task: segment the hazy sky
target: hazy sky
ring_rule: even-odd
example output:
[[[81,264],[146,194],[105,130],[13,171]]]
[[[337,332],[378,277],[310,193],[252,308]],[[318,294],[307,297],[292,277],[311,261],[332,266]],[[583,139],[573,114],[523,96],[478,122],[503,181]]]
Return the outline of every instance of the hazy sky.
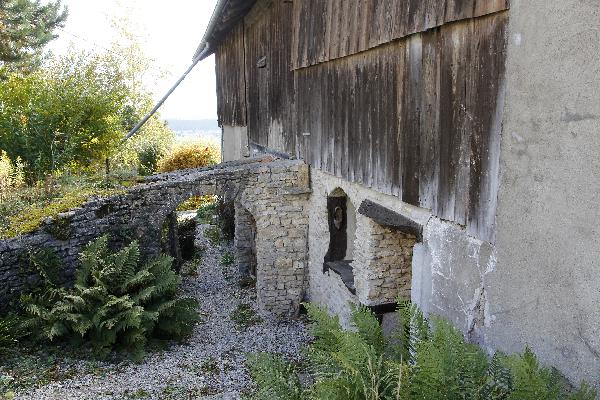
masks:
[[[112,17],[127,15],[132,22],[131,30],[141,36],[144,50],[149,57],[153,58],[158,66],[168,72],[169,76],[153,89],[157,101],[190,65],[195,51],[200,42],[217,0],[64,0],[61,2],[69,7],[69,18],[63,31],[58,31],[61,37],[51,44],[51,49],[57,53],[64,52],[70,45],[86,49],[108,47],[117,36],[111,25]],[[161,109],[161,113],[164,118],[177,119],[216,119],[216,106],[214,57],[210,57],[199,64]]]

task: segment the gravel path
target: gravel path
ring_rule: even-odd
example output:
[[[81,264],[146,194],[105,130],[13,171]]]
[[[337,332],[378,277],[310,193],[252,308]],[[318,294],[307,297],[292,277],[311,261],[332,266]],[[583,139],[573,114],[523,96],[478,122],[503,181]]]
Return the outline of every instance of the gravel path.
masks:
[[[235,276],[234,267],[223,267],[220,262],[222,253],[231,250],[229,246],[218,248],[211,247],[204,252],[203,261],[198,267],[198,276],[185,278],[183,286],[186,293],[199,299],[203,320],[187,343],[173,346],[162,352],[150,354],[141,364],[127,363],[121,365],[103,364],[101,369],[88,373],[83,373],[65,381],[51,383],[18,395],[17,399],[96,399],[239,399],[251,390],[252,384],[244,363],[244,353],[261,351],[282,353],[294,358],[298,357],[299,351],[308,338],[302,322],[296,321],[284,323],[262,314],[262,322],[247,328],[242,328],[230,319],[230,314],[240,303],[255,305],[254,288],[241,289]]]

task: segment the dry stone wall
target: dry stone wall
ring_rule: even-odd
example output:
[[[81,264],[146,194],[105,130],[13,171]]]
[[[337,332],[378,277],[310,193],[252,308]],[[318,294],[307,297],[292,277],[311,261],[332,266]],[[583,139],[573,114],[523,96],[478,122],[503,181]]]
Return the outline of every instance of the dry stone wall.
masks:
[[[308,247],[308,217],[307,208],[310,192],[308,166],[302,163],[297,163],[292,166],[265,166],[260,169],[258,174],[254,175],[248,183],[252,190],[245,190],[239,198],[236,207],[245,209],[236,211],[236,215],[243,215],[246,211],[250,213],[256,223],[255,249],[257,270],[256,272],[257,280],[256,284],[259,306],[281,316],[287,316],[297,313],[305,292],[307,279],[306,275]],[[236,227],[236,236],[241,238],[248,237],[248,228],[239,223]],[[236,249],[241,258],[249,253],[247,249],[239,245]],[[246,259],[240,258],[240,262]]]
[[[371,219],[358,214],[354,259],[352,264],[355,277],[355,284],[358,297],[362,304],[371,306],[395,302],[398,296],[409,299],[411,295],[412,265],[412,259],[413,249],[417,241],[415,236],[403,233],[397,230],[379,225]]]
[[[191,197],[219,193],[231,198],[254,215],[257,223],[258,294],[259,302],[264,308],[281,315],[294,312],[297,308],[303,292],[307,247],[307,220],[305,206],[309,191],[308,166],[299,161],[275,160],[271,156],[255,159],[225,163],[212,168],[181,171],[149,177],[144,183],[130,189],[126,193],[106,198],[93,198],[81,207],[60,215],[32,233],[0,242],[0,312],[24,290],[38,283],[38,275],[29,265],[29,253],[35,249],[46,248],[51,250],[62,260],[64,267],[61,274],[66,284],[70,283],[78,263],[78,255],[87,243],[104,234],[110,234],[113,247],[138,239],[143,255],[150,256],[158,254],[161,250],[162,227],[165,220],[181,203]]]

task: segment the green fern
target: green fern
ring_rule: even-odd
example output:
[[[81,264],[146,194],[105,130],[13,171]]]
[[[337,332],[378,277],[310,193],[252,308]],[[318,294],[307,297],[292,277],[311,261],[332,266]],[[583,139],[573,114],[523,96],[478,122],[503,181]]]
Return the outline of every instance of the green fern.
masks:
[[[307,398],[300,383],[296,369],[293,364],[285,360],[280,357],[264,353],[247,355],[247,364],[252,376],[259,388],[252,397],[253,400],[302,400]]]
[[[19,335],[17,331],[18,329],[18,323],[16,318],[11,316],[11,317],[0,318],[0,355],[4,349],[9,349],[13,347],[17,344]]]
[[[597,394],[584,383],[577,392],[570,393],[564,379],[556,371],[541,367],[533,353],[528,349],[522,354],[507,356],[499,352],[490,360],[478,346],[465,342],[462,333],[445,320],[433,316],[429,322],[416,306],[407,302],[399,302],[399,327],[389,340],[385,338],[376,318],[365,306],[352,306],[353,330],[343,330],[337,317],[329,315],[325,309],[307,303],[306,307],[311,321],[311,330],[314,340],[306,352],[306,359],[314,384],[301,389],[295,370],[279,357],[266,355],[250,359],[249,368],[259,388],[256,399],[296,400],[300,399],[323,400],[431,400],[443,399],[480,400],[553,400],[557,399],[580,400],[594,400]]]
[[[152,337],[181,338],[190,334],[199,319],[196,309],[198,305],[194,298],[176,298],[180,277],[171,269],[172,259],[166,256],[160,256],[147,263],[140,263],[140,250],[136,242],[114,253],[108,249],[108,237],[104,236],[90,243],[83,251],[80,258],[81,264],[76,273],[74,288],[70,290],[54,287],[50,283],[42,294],[26,296],[22,299],[29,317],[25,325],[40,337],[51,341],[68,339],[90,343],[96,353],[102,356],[116,349],[126,350],[135,358],[142,358],[147,340]]]

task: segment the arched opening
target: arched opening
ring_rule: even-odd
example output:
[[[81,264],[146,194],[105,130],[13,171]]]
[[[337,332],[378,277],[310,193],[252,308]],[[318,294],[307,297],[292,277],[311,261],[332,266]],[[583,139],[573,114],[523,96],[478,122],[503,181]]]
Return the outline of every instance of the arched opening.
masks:
[[[352,262],[354,258],[354,244],[356,236],[356,210],[352,203],[346,194],[341,188],[336,188],[327,198],[327,208],[329,235],[329,245],[328,250],[324,258],[323,273],[331,270],[339,274],[345,284],[352,293],[355,293],[354,278],[352,267]]]
[[[163,253],[170,255],[174,260],[174,268],[181,273],[182,266],[188,262],[192,262],[197,256],[196,242],[198,225],[212,219],[216,205],[216,197],[211,195],[205,196],[192,196],[180,202],[173,211],[167,214],[162,226],[161,235],[161,246]]]
[[[257,227],[255,218],[251,213],[240,204],[235,204],[235,216],[234,220],[235,226],[235,235],[234,244],[237,264],[240,272],[241,279],[248,282],[257,280],[257,256],[256,247]]]

